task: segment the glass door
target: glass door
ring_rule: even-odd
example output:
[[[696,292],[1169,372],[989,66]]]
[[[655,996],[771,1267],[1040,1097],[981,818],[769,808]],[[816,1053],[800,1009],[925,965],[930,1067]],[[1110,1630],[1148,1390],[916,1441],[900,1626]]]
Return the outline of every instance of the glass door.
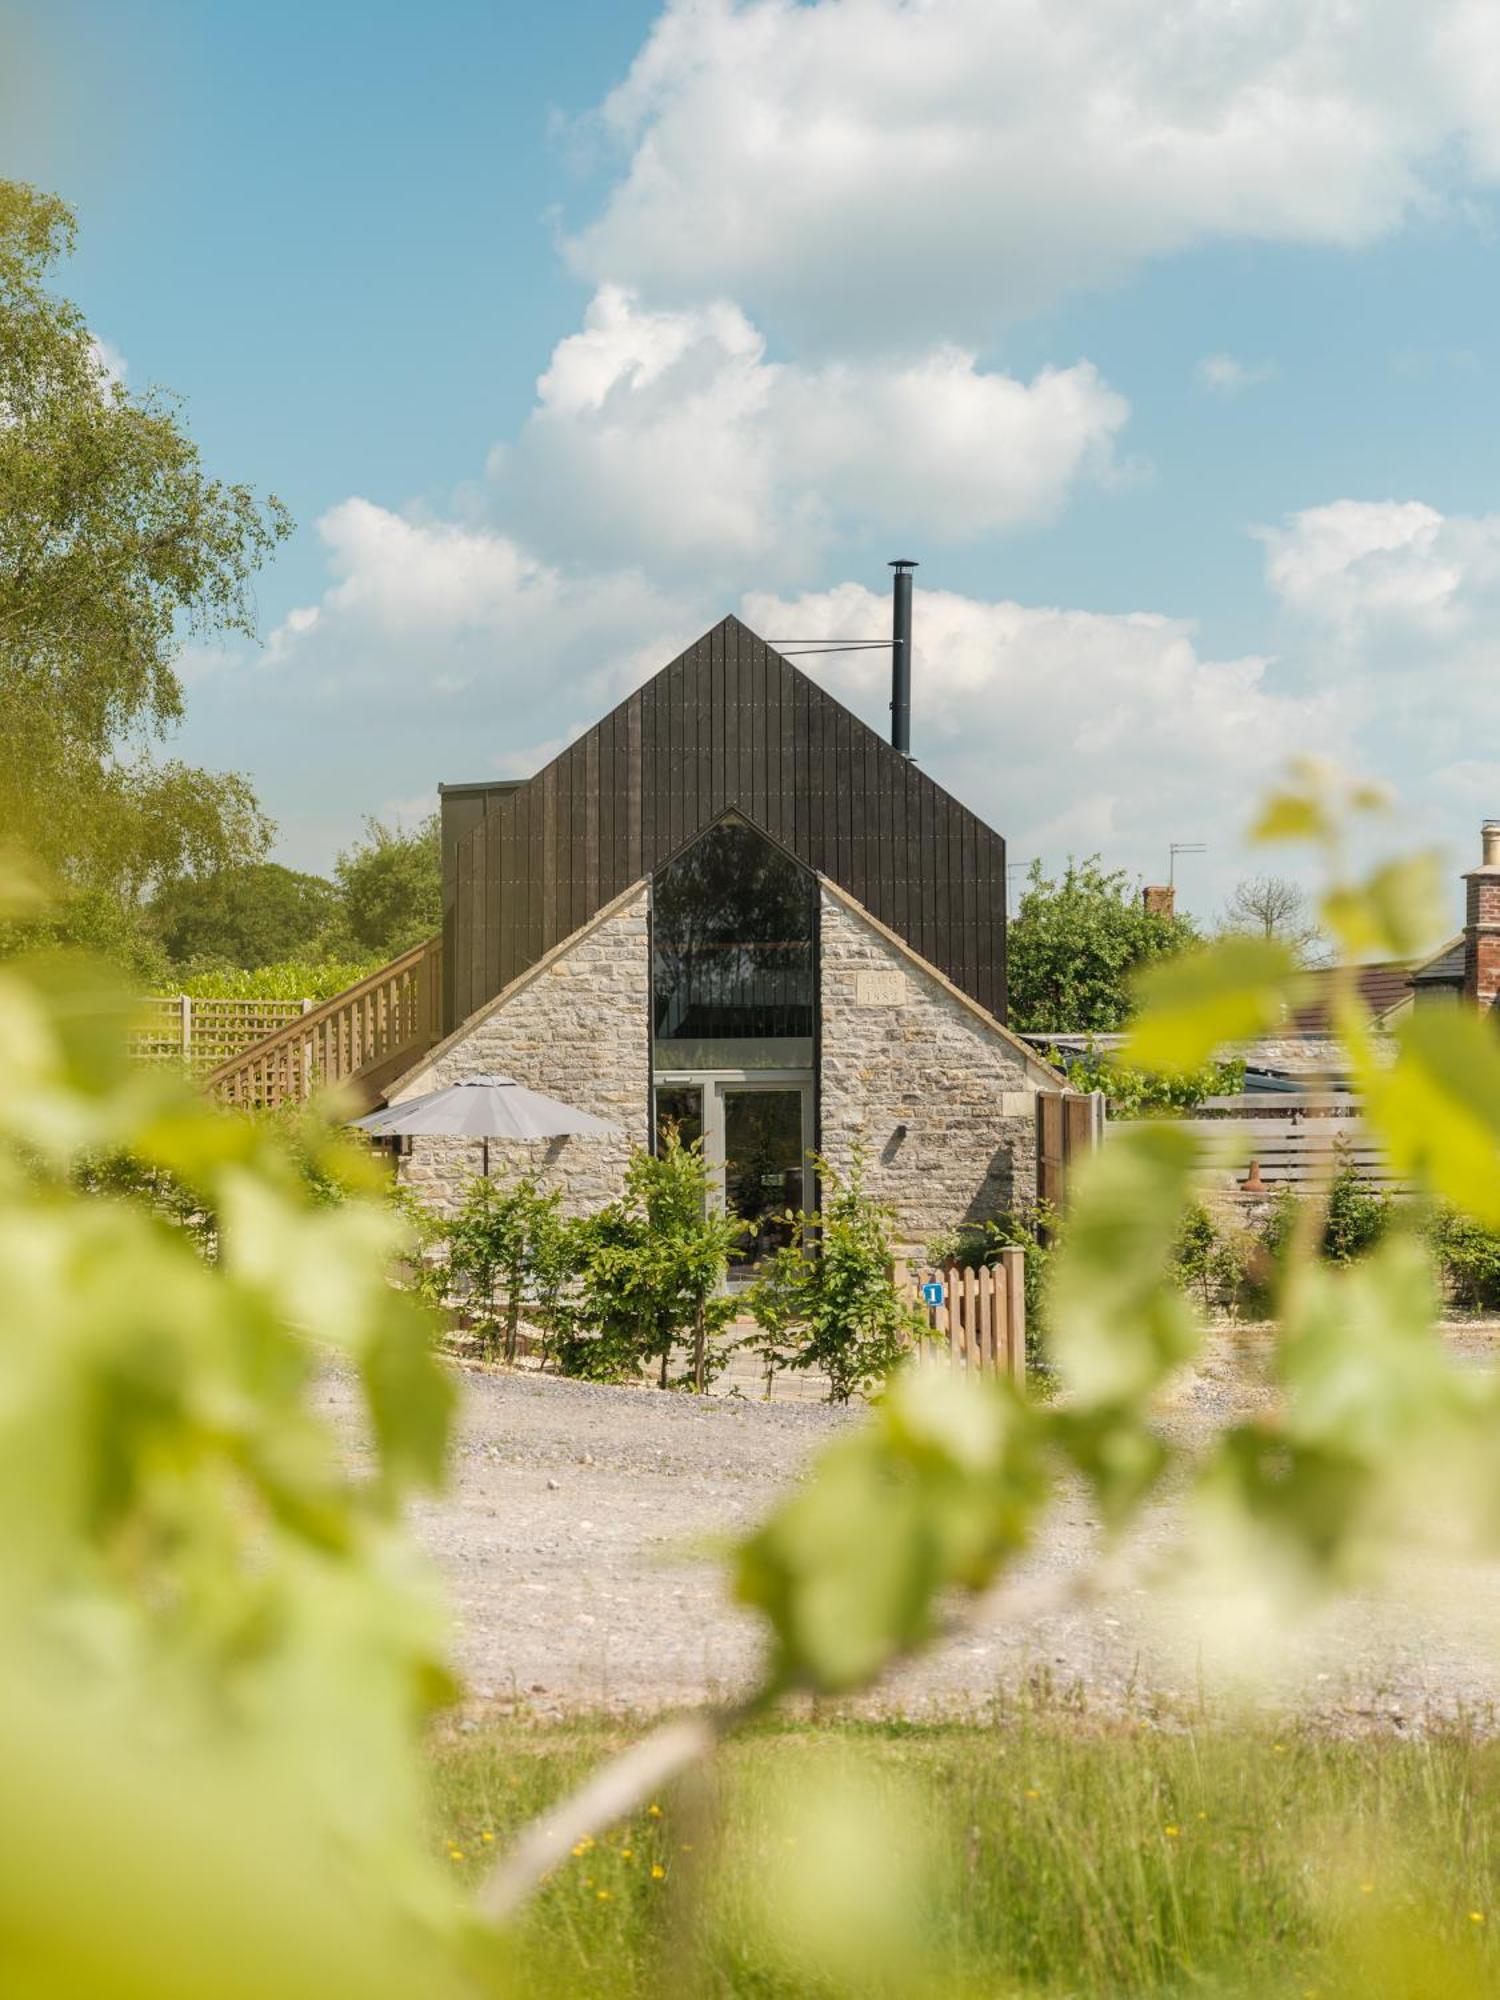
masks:
[[[788,1213],[807,1206],[807,1156],[811,1141],[809,1129],[810,1091],[806,1085],[779,1086],[719,1084],[724,1198],[726,1208],[748,1226],[731,1255],[730,1278],[748,1278],[768,1255],[791,1238]]]

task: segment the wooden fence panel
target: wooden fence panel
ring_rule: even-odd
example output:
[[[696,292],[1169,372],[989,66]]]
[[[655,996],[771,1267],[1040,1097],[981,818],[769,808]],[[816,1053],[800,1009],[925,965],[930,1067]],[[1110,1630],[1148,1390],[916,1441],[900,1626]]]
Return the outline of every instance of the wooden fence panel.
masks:
[[[1038,1202],[1061,1212],[1067,1205],[1072,1170],[1075,1164],[1101,1143],[1105,1123],[1103,1095],[1070,1091],[1044,1091],[1037,1094],[1037,1145],[1036,1184]]]

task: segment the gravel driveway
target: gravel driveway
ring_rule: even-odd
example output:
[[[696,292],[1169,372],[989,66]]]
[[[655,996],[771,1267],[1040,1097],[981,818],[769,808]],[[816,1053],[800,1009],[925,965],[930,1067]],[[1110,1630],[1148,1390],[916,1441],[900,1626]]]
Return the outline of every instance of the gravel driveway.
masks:
[[[683,1704],[737,1689],[755,1669],[758,1624],[726,1602],[717,1566],[703,1552],[715,1537],[752,1524],[822,1443],[860,1416],[817,1405],[744,1402],[463,1369],[461,1421],[448,1493],[415,1509],[415,1530],[441,1570],[455,1622],[454,1652],[477,1703],[521,1703],[547,1714],[580,1707],[639,1710]],[[1378,1600],[1351,1601],[1274,1645],[1248,1634],[1239,1607],[1189,1591],[1171,1598],[1140,1583],[1141,1568],[1174,1537],[1170,1503],[1151,1515],[1122,1563],[1119,1587],[1062,1610],[1058,1588],[1093,1563],[1098,1536],[1081,1493],[1060,1498],[1025,1566],[954,1640],[907,1669],[863,1706],[915,1715],[972,1713],[1027,1685],[1104,1710],[1183,1707],[1234,1693],[1248,1657],[1258,1666],[1255,1700],[1294,1701],[1333,1720],[1408,1726],[1433,1713],[1500,1714],[1500,1572],[1422,1563]],[[1243,1368],[1254,1342],[1221,1339],[1164,1408],[1163,1423],[1189,1447],[1258,1397]],[[325,1405],[358,1449],[349,1381],[330,1373],[319,1388]],[[1490,1366],[1494,1334],[1463,1334],[1451,1344],[1465,1365]]]

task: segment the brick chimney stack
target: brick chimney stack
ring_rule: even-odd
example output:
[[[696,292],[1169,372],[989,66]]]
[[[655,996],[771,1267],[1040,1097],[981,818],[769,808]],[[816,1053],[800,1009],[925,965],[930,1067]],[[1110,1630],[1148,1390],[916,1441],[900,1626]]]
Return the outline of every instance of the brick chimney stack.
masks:
[[[1464,941],[1464,999],[1482,1012],[1490,1012],[1500,995],[1500,820],[1487,820],[1482,827],[1483,857],[1481,866],[1465,874],[1466,906]]]
[[[1171,918],[1175,913],[1175,887],[1166,885],[1148,885],[1143,888],[1143,906],[1147,914]],[[1497,839],[1500,839],[1500,824],[1497,824]],[[1497,880],[1500,880],[1500,868],[1497,868]]]

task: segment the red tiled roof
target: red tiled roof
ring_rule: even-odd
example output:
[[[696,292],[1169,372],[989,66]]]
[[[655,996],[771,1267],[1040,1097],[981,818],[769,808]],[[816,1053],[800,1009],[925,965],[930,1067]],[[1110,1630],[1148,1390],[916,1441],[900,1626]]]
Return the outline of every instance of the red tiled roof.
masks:
[[[1358,967],[1356,976],[1359,993],[1376,1021],[1411,997],[1411,966],[1405,962],[1381,962]],[[1307,976],[1314,995],[1306,1004],[1290,1013],[1287,1026],[1297,1033],[1314,1034],[1326,1031],[1328,1026],[1327,991],[1333,975],[1331,968],[1316,968]]]

